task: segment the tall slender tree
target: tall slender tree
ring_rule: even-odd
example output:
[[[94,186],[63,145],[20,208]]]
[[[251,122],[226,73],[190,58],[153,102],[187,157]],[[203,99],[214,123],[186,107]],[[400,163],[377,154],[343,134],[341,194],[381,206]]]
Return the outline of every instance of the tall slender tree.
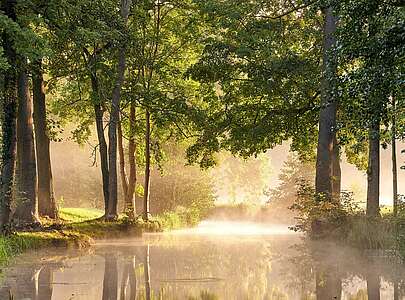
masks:
[[[116,219],[118,215],[117,208],[117,127],[119,120],[119,116],[121,96],[121,89],[123,84],[126,67],[126,47],[125,45],[126,41],[121,41],[121,45],[118,50],[117,78],[113,90],[112,95],[110,119],[108,132],[109,140],[108,158],[109,166],[109,199],[105,214],[106,221]],[[121,0],[121,15],[125,28],[127,24],[132,0]]]
[[[394,216],[397,216],[398,210],[398,180],[397,159],[397,154],[396,145],[397,133],[396,126],[397,128],[396,115],[396,101],[394,97],[390,97],[392,98],[392,118],[391,141],[392,159],[393,193],[393,210]]]
[[[145,127],[146,125],[145,134],[145,167],[144,190],[144,205],[143,218],[146,222],[149,218],[150,210],[150,180],[151,164],[150,160],[151,156],[150,148],[151,140],[150,128],[151,130],[150,119],[150,113],[148,109],[147,108],[145,115],[146,122]]]

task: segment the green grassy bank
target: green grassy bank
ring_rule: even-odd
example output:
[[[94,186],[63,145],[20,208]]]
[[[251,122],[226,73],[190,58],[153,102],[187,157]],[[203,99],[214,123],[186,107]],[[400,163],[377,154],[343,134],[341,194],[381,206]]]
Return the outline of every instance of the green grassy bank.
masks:
[[[60,221],[56,223],[47,220],[43,220],[43,225],[39,230],[31,231],[18,231],[8,236],[0,236],[0,267],[5,265],[15,256],[29,250],[33,250],[47,247],[82,248],[89,247],[97,239],[115,238],[133,236],[140,236],[144,232],[153,232],[176,229],[197,224],[200,220],[199,215],[191,210],[182,208],[152,218],[151,222],[144,222],[140,217],[135,221],[130,221],[121,215],[118,220],[114,222],[105,222],[100,219],[103,215],[103,210],[80,208],[62,208],[59,212]]]

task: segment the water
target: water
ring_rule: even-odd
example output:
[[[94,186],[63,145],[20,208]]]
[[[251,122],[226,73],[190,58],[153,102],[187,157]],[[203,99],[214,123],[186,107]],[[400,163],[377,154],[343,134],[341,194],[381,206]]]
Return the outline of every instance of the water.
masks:
[[[37,300],[92,299],[112,300],[141,299],[333,299],[405,299],[405,268],[395,260],[386,257],[365,255],[349,249],[342,249],[330,244],[304,244],[302,236],[291,232],[284,226],[274,226],[235,222],[203,222],[196,228],[163,234],[149,234],[139,238],[102,241],[89,250],[44,250],[19,256],[14,264],[3,272],[0,293],[0,299],[33,299]]]

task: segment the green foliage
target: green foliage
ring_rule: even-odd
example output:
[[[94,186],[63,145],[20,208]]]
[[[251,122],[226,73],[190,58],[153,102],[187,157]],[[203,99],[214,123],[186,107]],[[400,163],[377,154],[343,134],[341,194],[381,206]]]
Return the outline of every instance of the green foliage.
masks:
[[[273,20],[262,15],[277,15],[284,4],[280,1],[271,2],[251,1],[238,1],[228,2],[211,0],[198,3],[210,27],[211,33],[204,41],[205,45],[204,51],[199,60],[189,71],[190,77],[200,81],[206,93],[205,100],[210,106],[206,109],[198,111],[198,116],[194,120],[201,131],[193,146],[187,151],[190,162],[199,162],[201,166],[208,167],[214,163],[212,157],[215,152],[224,149],[245,157],[262,153],[288,139],[293,139],[292,148],[307,157],[311,157],[317,131],[317,123],[320,74],[319,64],[320,48],[316,46],[321,40],[318,16],[311,11],[305,9],[299,14],[292,14],[283,19]]]
[[[176,229],[193,226],[197,225],[201,220],[203,216],[202,216],[200,211],[194,208],[185,208],[179,206],[173,211],[164,212],[156,217],[156,219],[161,225],[162,230],[169,230]]]
[[[379,217],[368,217],[353,199],[352,193],[342,192],[339,202],[322,201],[322,196],[314,194],[314,188],[303,182],[299,191],[296,201],[291,208],[299,213],[298,224],[292,228],[297,231],[302,231],[314,237],[337,241],[344,244],[361,249],[369,249],[391,251],[396,255],[405,258],[405,216],[402,206],[400,206],[398,217],[394,217],[391,212]]]
[[[184,156],[184,145],[172,143],[168,143],[164,148],[165,158],[162,162],[162,166],[161,173],[154,169],[151,179],[152,183],[151,188],[151,213],[156,214],[173,211],[180,207],[197,211],[202,216],[213,206],[215,201],[213,179],[212,175],[207,171],[201,171],[197,166],[186,166]]]
[[[355,1],[345,0],[334,3],[340,22],[338,33],[339,46],[336,50],[336,54],[339,58],[339,88],[340,104],[339,121],[340,143],[346,146],[346,152],[349,162],[356,164],[361,169],[366,169],[367,153],[367,129],[374,123],[383,124],[387,129],[394,113],[395,113],[399,124],[404,120],[404,109],[403,94],[405,51],[403,46],[405,29],[404,24],[404,9],[389,2],[370,0]],[[391,96],[397,103],[397,108],[394,112],[391,105]],[[387,135],[383,130],[382,143],[386,143]]]
[[[296,200],[291,208],[299,213],[297,225],[293,227],[294,230],[301,231],[317,236],[339,237],[343,231],[345,231],[350,217],[359,214],[361,210],[354,201],[353,203],[352,194],[347,192],[342,192],[339,200],[335,199],[334,201],[324,201],[324,195],[316,194],[313,186],[304,181],[301,183],[298,191]]]

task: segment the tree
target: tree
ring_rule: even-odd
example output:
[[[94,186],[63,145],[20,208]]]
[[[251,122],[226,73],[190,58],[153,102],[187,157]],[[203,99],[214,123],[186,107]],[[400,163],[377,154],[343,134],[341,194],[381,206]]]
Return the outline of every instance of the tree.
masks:
[[[58,96],[53,98],[53,111],[62,119],[72,121],[78,125],[73,134],[76,141],[82,143],[88,138],[91,131],[90,127],[95,120],[98,143],[97,147],[100,155],[100,167],[102,176],[104,203],[107,211],[109,196],[109,181],[108,148],[104,132],[105,126],[105,112],[109,109],[107,99],[113,97],[109,91],[113,90],[112,82],[114,81],[115,71],[113,70],[117,56],[114,47],[118,41],[124,39],[121,35],[121,25],[119,16],[116,12],[117,5],[115,1],[106,1],[96,2],[92,1],[83,1],[79,3],[67,1],[56,7],[50,5],[46,11],[45,17],[50,33],[50,47],[53,51],[50,63],[50,75],[54,78],[53,89]]]
[[[113,89],[112,96],[110,119],[108,135],[109,137],[108,161],[109,171],[109,199],[107,204],[105,216],[106,220],[113,220],[118,217],[117,206],[117,124],[119,121],[119,115],[121,96],[121,89],[123,84],[126,67],[126,48],[125,41],[121,41],[122,45],[119,46],[118,53],[117,78]],[[124,26],[126,27],[130,11],[132,0],[122,0],[121,3],[121,11],[120,11]]]
[[[336,44],[336,39],[337,19],[333,7],[330,6],[323,9],[324,16],[323,47],[322,75],[321,92],[321,107],[319,121],[319,130],[317,152],[317,157],[315,187],[316,194],[323,194],[326,198],[330,200],[332,195],[336,193],[333,189],[334,166],[338,158],[334,148],[337,147],[336,138],[336,117],[337,111],[336,86],[336,67],[337,69],[336,59],[333,50]]]
[[[364,135],[368,130],[368,171],[367,215],[375,216],[379,214],[380,155],[381,131],[381,125],[388,127],[390,122],[388,111],[391,97],[401,93],[401,80],[403,65],[404,49],[400,45],[403,41],[403,10],[392,3],[371,0],[359,1],[348,1],[336,2],[342,24],[339,30],[339,49],[340,63],[343,75],[341,76],[340,83],[344,104],[344,113],[350,116],[343,125],[354,135]]]
[[[320,50],[321,30],[317,14],[306,5],[290,6],[283,2],[241,1],[226,2],[212,0],[201,3],[200,7],[212,29],[211,33],[205,41],[205,49],[199,60],[189,71],[191,77],[201,82],[203,86],[202,92],[207,106],[197,111],[194,120],[201,129],[194,144],[188,151],[190,162],[199,162],[201,166],[207,167],[215,163],[212,155],[222,149],[246,157],[267,151],[285,140],[292,139],[292,149],[302,152],[313,147],[313,137],[317,135],[320,87]]]
[[[54,193],[53,186],[52,169],[50,155],[50,140],[48,134],[46,104],[46,98],[43,75],[42,62],[41,58],[34,63],[34,71],[32,75],[33,87],[33,114],[34,122],[37,165],[38,193],[38,209],[40,216],[45,216],[55,220],[58,216],[58,213]]]
[[[18,102],[17,125],[17,182],[18,198],[17,207],[13,217],[16,220],[23,223],[29,223],[38,222],[38,208],[36,190],[37,179],[36,166],[32,112],[32,100],[29,88],[29,82],[26,68],[26,64],[22,58],[18,79]]]
[[[16,144],[16,138],[17,88],[17,70],[16,61],[17,57],[14,42],[13,29],[16,29],[16,2],[12,0],[5,0],[0,3],[7,19],[7,26],[2,31],[2,42],[4,49],[4,55],[7,61],[8,66],[4,74],[3,105],[2,140],[2,160],[1,183],[0,199],[1,203],[0,208],[0,222],[1,230],[4,230],[4,226],[9,222],[11,210],[10,208],[13,198],[13,187],[15,180]]]
[[[137,182],[136,171],[136,136],[135,138],[136,130],[135,126],[136,118],[136,109],[134,103],[131,103],[129,121],[128,151],[129,173],[128,178],[126,174],[125,159],[125,154],[123,141],[122,120],[118,123],[118,147],[120,162],[120,174],[124,196],[124,211],[128,218],[132,220],[135,219],[136,214],[135,197],[135,191]]]

